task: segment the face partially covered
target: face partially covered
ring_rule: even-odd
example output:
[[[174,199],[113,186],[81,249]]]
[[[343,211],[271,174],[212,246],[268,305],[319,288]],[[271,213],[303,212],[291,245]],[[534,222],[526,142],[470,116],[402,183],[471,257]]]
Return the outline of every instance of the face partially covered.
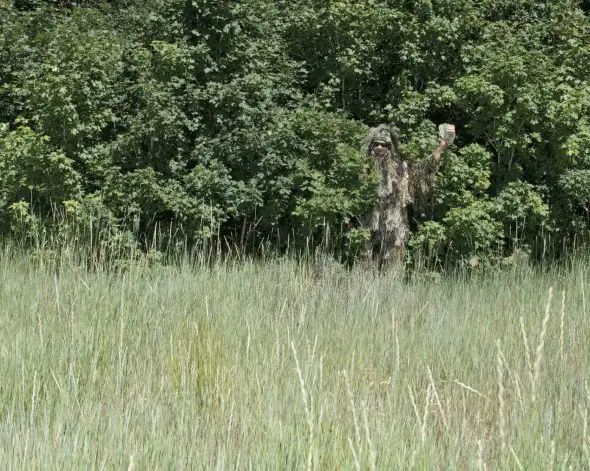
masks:
[[[391,140],[378,138],[372,140],[371,145],[371,155],[377,158],[382,159],[388,158],[391,152]]]
[[[367,155],[372,157],[379,161],[381,165],[392,158],[399,159],[398,150],[399,139],[397,133],[388,125],[382,124],[371,130],[367,142]]]

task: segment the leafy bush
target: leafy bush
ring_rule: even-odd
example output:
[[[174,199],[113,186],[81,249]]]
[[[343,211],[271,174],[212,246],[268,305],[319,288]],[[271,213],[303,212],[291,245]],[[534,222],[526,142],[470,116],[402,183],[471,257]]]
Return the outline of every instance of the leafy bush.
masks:
[[[34,214],[39,226],[54,225],[56,210],[69,214],[69,225],[109,224],[105,234],[130,233],[134,244],[147,245],[155,231],[175,226],[167,237],[180,233],[193,244],[218,239],[224,246],[254,251],[264,243],[281,250],[319,246],[349,259],[367,235],[354,221],[374,204],[374,182],[362,179],[366,129],[380,122],[393,123],[402,137],[402,151],[412,162],[426,158],[436,145],[436,123],[455,122],[459,131],[456,147],[446,152],[431,200],[414,210],[415,229],[410,249],[428,267],[453,265],[474,256],[494,262],[522,250],[534,256],[555,255],[590,235],[590,155],[589,18],[583,4],[566,1],[462,1],[402,2],[345,0],[337,2],[248,0],[241,2],[197,0],[122,0],[73,2],[49,1],[0,3],[0,123],[4,123],[1,140],[0,210],[4,212],[2,232],[11,232],[15,214]]]

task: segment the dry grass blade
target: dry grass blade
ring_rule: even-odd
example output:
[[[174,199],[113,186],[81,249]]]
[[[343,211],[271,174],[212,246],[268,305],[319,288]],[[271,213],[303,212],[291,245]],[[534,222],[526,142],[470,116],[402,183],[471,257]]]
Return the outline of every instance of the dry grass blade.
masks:
[[[525,327],[524,324],[523,318],[521,315],[520,318],[521,334],[524,346],[526,360],[530,382],[532,388],[533,378],[533,369],[529,345]]]
[[[504,392],[503,373],[503,365],[500,340],[497,340],[497,347],[498,351],[496,364],[497,368],[498,382],[498,404],[499,408],[498,410],[499,420],[498,422],[501,445],[501,449],[504,454],[506,446],[506,431],[505,408]]]
[[[548,323],[550,318],[551,305],[553,294],[553,287],[550,287],[547,302],[545,308],[545,315],[543,319],[541,331],[535,355],[535,358],[532,387],[532,402],[535,402],[537,396],[538,380],[539,382],[540,369]]]
[[[485,399],[487,399],[487,396],[475,389],[455,379],[454,382],[465,389],[476,394]]]
[[[415,398],[412,389],[410,385],[407,386],[410,398],[418,425],[421,430],[422,428],[422,423]]]
[[[299,379],[302,397],[303,401],[308,425],[309,429],[309,449],[308,458],[307,469],[310,470],[312,466],[313,446],[314,432],[314,428],[313,413],[309,404],[308,397],[302,372],[300,367],[296,349],[293,340],[290,343],[294,358],[296,363],[296,367]]]
[[[370,435],[369,423],[368,420],[367,405],[364,400],[362,404],[365,433],[368,449],[369,447],[370,461],[370,469],[373,471],[376,469],[376,465],[377,455],[374,448]]]
[[[436,398],[437,407],[440,413],[444,425],[447,430],[448,426],[443,408],[437,391],[436,388],[431,370],[429,366],[427,366],[430,382],[434,396],[435,400]]]
[[[356,442],[358,452],[359,460],[362,453],[361,436],[354,398],[347,371],[344,369],[343,374],[344,378],[352,414],[354,426]]]
[[[517,455],[512,446],[509,447],[509,448],[517,466],[520,471],[524,471],[524,468],[520,460]]]
[[[562,290],[562,301],[561,305],[560,326],[560,358],[563,363],[564,360],[564,341],[565,319],[565,302],[566,294],[565,290]]]

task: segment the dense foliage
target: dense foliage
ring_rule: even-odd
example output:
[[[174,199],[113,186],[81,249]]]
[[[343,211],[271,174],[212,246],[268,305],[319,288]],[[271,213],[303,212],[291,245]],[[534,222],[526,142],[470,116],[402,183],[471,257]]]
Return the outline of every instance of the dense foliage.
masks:
[[[436,145],[436,125],[442,122],[456,122],[459,135],[454,147],[446,152],[431,204],[416,210],[411,255],[430,266],[468,261],[512,261],[516,255],[555,256],[584,241],[590,231],[590,20],[587,2],[564,0],[419,0],[318,1],[314,0],[154,0],[70,1],[0,0],[0,227],[6,234],[32,226],[108,225],[111,234],[132,233],[131,243],[145,244],[156,230],[172,226],[193,242],[213,239],[227,246],[257,250],[263,243],[280,250],[321,245],[350,260],[363,234],[354,218],[372,205],[375,182],[359,180],[364,161],[363,147],[368,127],[383,122],[393,123],[401,133],[405,155],[412,160],[426,158]]]

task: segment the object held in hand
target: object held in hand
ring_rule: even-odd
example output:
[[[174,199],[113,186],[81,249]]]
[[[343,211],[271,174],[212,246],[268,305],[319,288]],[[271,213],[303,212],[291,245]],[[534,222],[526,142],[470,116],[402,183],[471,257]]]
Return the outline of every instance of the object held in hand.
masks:
[[[449,145],[453,144],[455,137],[456,137],[455,126],[451,124],[444,123],[444,124],[439,125],[439,135],[440,139],[445,141]]]

